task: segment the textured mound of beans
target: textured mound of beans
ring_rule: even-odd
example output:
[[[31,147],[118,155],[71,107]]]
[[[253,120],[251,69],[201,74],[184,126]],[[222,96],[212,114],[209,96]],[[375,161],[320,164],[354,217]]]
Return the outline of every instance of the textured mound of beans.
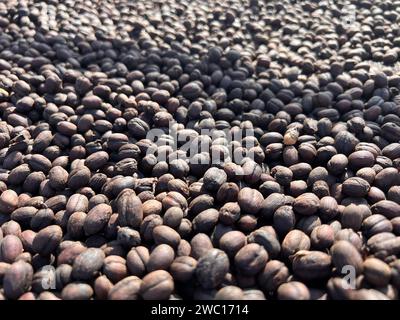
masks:
[[[400,282],[400,78],[397,64],[400,52],[400,0],[348,1],[356,6],[355,22],[343,25],[344,1],[275,1],[241,0],[212,1],[164,0],[151,1],[106,0],[92,1],[76,0],[56,1],[11,0],[0,2],[0,299],[397,299]],[[193,144],[209,146],[194,156],[201,164],[189,160],[186,150],[171,147],[171,128],[183,136],[191,136]],[[252,131],[238,141],[228,141],[225,132]],[[147,138],[151,129],[163,130],[157,142]],[[225,155],[226,147],[233,147],[240,161]],[[218,164],[211,161],[211,153],[225,159]],[[212,139],[204,130],[211,130],[217,135]]]

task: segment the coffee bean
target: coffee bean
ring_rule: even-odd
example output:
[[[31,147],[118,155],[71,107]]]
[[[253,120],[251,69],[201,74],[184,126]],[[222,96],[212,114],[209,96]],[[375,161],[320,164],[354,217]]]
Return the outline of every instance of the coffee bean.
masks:
[[[30,168],[29,168],[28,164],[21,164],[10,171],[8,178],[8,182],[12,185],[19,185],[25,181],[25,180],[31,172]],[[7,207],[7,202],[5,202],[5,207]],[[6,199],[2,201],[10,201]]]
[[[167,210],[172,207],[178,207],[185,211],[187,207],[187,201],[184,196],[177,192],[173,191],[172,192],[168,192],[164,199],[163,198],[162,203],[164,210]]]
[[[239,188],[235,183],[231,182],[227,182],[222,185],[221,186],[218,190],[216,197],[217,201],[221,203],[231,202],[235,202],[238,198]]]
[[[32,193],[36,193],[40,188],[41,184],[46,180],[46,176],[41,172],[33,172],[28,175],[23,183],[22,187],[24,191]]]
[[[266,230],[266,229],[261,228],[257,230],[256,230],[251,233],[250,234],[247,239],[249,244],[250,243],[256,243],[264,247],[264,248],[267,252],[269,257],[272,258],[276,258],[279,254],[281,250],[281,247],[279,242],[275,234]]]
[[[179,244],[181,239],[178,233],[173,229],[167,226],[156,226],[153,230],[153,238],[156,244],[167,244],[174,248],[176,248]]]
[[[175,191],[184,194],[185,196],[189,196],[189,188],[187,184],[187,183],[180,179],[172,179],[168,181],[167,185],[168,191]]]
[[[267,262],[263,270],[258,274],[257,280],[262,289],[268,292],[272,292],[276,291],[278,287],[287,281],[289,277],[289,271],[285,264],[280,261],[276,260],[271,260]]]
[[[140,196],[144,196],[142,191],[142,193],[139,194],[138,198],[142,201],[143,205],[142,204],[143,215],[144,217],[149,215],[152,214],[160,214],[162,211],[162,204],[158,200],[152,199],[145,201],[142,200]]]
[[[307,181],[307,184],[311,186],[318,181],[328,181],[329,174],[327,170],[323,167],[316,167],[310,171]]]
[[[199,259],[196,268],[195,272],[197,279],[202,287],[206,289],[214,288],[221,284],[225,276],[229,269],[229,260],[227,256],[223,251],[216,249],[212,249]]]
[[[87,236],[95,234],[103,229],[106,225],[112,213],[112,209],[109,205],[105,204],[98,204],[98,205],[91,209],[88,213],[85,219],[84,224],[84,229],[85,233]]]
[[[146,269],[150,272],[158,270],[167,270],[170,266],[174,259],[175,255],[173,248],[166,244],[160,244],[154,248],[151,253],[146,264]]]
[[[7,263],[11,263],[15,262],[17,257],[23,252],[23,245],[19,237],[9,234],[11,235],[7,235],[1,240],[0,245],[0,261]]]
[[[396,237],[395,235],[389,232],[383,232],[385,233],[380,233],[373,236],[367,241],[367,246],[371,247],[375,247],[378,244],[387,240],[395,239]]]
[[[256,214],[261,209],[264,198],[260,192],[254,189],[252,189],[247,187],[240,190],[240,191],[238,195],[238,203],[242,211],[247,213]]]
[[[142,222],[140,228],[140,230],[141,238],[147,241],[153,240],[153,229],[157,226],[162,225],[163,221],[161,217],[157,215],[150,215],[146,217],[145,217]]]
[[[291,230],[285,237],[282,242],[282,252],[283,256],[287,258],[294,254],[298,251],[303,250],[309,250],[311,245],[309,237],[306,234],[299,230]]]
[[[105,183],[102,188],[102,193],[103,193],[110,199],[117,197],[124,189],[131,189],[134,187],[135,183],[135,179],[132,177],[121,177],[117,176],[109,181],[109,182]]]
[[[399,204],[400,204],[400,186],[392,186],[388,191],[388,200],[394,201],[395,202]]]
[[[109,154],[104,151],[98,151],[100,152],[96,152],[88,156],[85,161],[85,166],[86,166],[91,170],[95,171],[99,169],[106,164],[106,163],[109,159]]]
[[[67,284],[71,282],[71,280],[72,266],[66,264],[62,264],[57,267],[55,271],[55,275],[56,289],[60,290],[66,286]],[[49,279],[53,280],[52,278]]]
[[[21,207],[13,211],[11,215],[11,219],[17,222],[22,226],[26,226],[30,225],[31,220],[35,215],[38,211],[38,209],[32,206],[28,206],[24,207]]]
[[[222,170],[214,167],[209,169],[205,172],[203,179],[204,179],[204,184],[207,189],[211,191],[217,191],[221,186],[221,185],[225,183],[227,179],[226,173]]]
[[[86,196],[79,194],[74,194],[69,198],[65,208],[67,213],[71,214],[75,212],[87,212],[89,204],[89,202]]]
[[[318,216],[314,215],[310,216],[302,217],[298,220],[297,224],[297,228],[305,233],[309,236],[311,235],[311,233],[314,229],[322,224],[321,221]]]
[[[135,230],[128,227],[117,227],[117,239],[118,243],[124,247],[129,248],[131,248],[140,245],[141,241],[141,237],[139,232]]]
[[[102,267],[105,256],[102,250],[97,248],[89,248],[78,255],[74,260],[72,272],[72,277],[77,280],[87,280],[92,279],[101,268]]]
[[[52,225],[43,229],[38,232],[33,240],[32,245],[33,250],[43,256],[46,256],[52,253],[56,250],[60,243],[63,235],[62,229],[58,226]]]
[[[400,264],[399,260],[393,261],[395,262],[390,263],[391,271],[391,280],[393,284],[393,285],[397,286],[399,282],[399,274]]]
[[[100,98],[98,96],[94,95],[89,95],[91,96],[87,96],[82,99],[82,104],[86,107],[91,109],[95,109],[100,108],[102,102]]]
[[[301,162],[302,163],[295,164],[291,166],[290,165],[290,169],[293,173],[293,179],[306,179],[311,171],[312,171],[312,169],[311,165],[307,163]]]
[[[107,279],[107,277],[103,275],[97,278],[96,279],[93,286],[94,292],[97,299],[106,300],[110,291],[113,287],[113,285],[109,279]]]
[[[200,87],[197,82],[191,82],[187,84],[182,88],[182,93],[185,98],[192,99],[197,98],[200,94],[202,89]]]
[[[361,273],[363,269],[363,262],[362,258],[360,254],[354,246],[348,241],[341,240],[336,242],[331,248],[332,262],[335,267],[339,270],[344,270],[343,268],[349,265],[349,266],[353,267],[356,273],[357,274]]]
[[[29,166],[34,170],[37,171],[41,171],[47,174],[51,168],[51,163],[49,159],[42,155],[38,154],[35,154],[31,156],[31,157],[28,161]]]
[[[350,228],[356,231],[360,230],[361,226],[362,223],[365,217],[364,217],[362,209],[364,205],[356,205],[352,204],[350,205],[345,207],[345,208],[342,213],[341,220],[342,227],[346,228]]]
[[[12,264],[7,270],[4,275],[3,282],[4,295],[10,299],[16,299],[20,297],[24,293],[28,291],[31,285],[33,276],[33,270],[32,266],[28,263],[21,261],[17,261]]]
[[[209,195],[205,194],[204,195],[200,195],[193,199],[190,203],[188,208],[190,213],[194,215],[196,215],[201,212],[211,207],[213,207],[214,202],[214,198]]]
[[[395,237],[393,238],[384,240],[376,243],[371,243],[367,245],[370,247],[370,250],[374,255],[378,257],[385,258],[390,255],[397,254],[400,250],[400,237]]]
[[[400,205],[392,201],[388,200],[383,200],[376,203],[372,206],[371,205],[371,210],[373,214],[380,214],[384,216],[389,219],[391,219],[400,216]]]
[[[390,221],[392,225],[393,229],[393,233],[397,235],[399,234],[399,227],[400,217],[396,217],[390,220]]]
[[[284,283],[280,285],[277,291],[279,301],[280,300],[310,300],[310,292],[308,288],[302,283],[297,281],[292,281],[290,282]]]
[[[355,147],[359,141],[354,135],[347,131],[340,131],[335,137],[335,147],[338,152],[338,153],[342,153],[348,156],[351,152],[352,153]]]
[[[361,289],[359,290],[358,290],[351,292],[350,297],[350,299],[355,300],[389,300],[389,298],[384,294],[379,291],[372,289]]]
[[[246,245],[246,237],[242,232],[238,231],[229,231],[224,234],[219,240],[219,248],[223,250],[230,257],[234,257],[238,251]]]
[[[92,297],[94,292],[90,285],[89,285],[85,283],[74,282],[69,284],[65,287],[63,289],[61,292],[61,298],[64,300],[88,300]]]
[[[0,262],[0,281],[3,281],[4,276],[6,272],[10,267],[11,265],[5,262]]]
[[[322,225],[315,228],[314,228],[310,235],[311,243],[312,247],[319,250],[330,248],[333,243],[335,239],[335,234],[334,230],[331,226],[327,225]]]
[[[31,290],[36,293],[41,293],[45,291],[48,286],[50,286],[56,282],[55,273],[53,270],[45,269],[47,268],[42,268],[33,275],[32,283],[31,287],[32,286]]]
[[[376,174],[374,169],[370,168],[360,168],[356,173],[357,177],[359,177],[366,181],[371,185],[373,182],[375,178]]]
[[[8,296],[3,284],[0,299],[41,300],[72,299],[267,299],[396,299],[400,220],[400,158],[399,77],[391,70],[399,55],[394,48],[400,43],[392,31],[397,15],[392,5],[355,3],[357,25],[370,16],[373,22],[360,34],[338,22],[338,8],[322,5],[326,17],[321,25],[317,7],[308,0],[300,6],[290,2],[275,6],[252,0],[245,7],[235,0],[215,8],[191,5],[187,0],[167,0],[166,7],[172,8],[158,20],[159,12],[149,2],[138,0],[133,11],[127,1],[111,2],[100,14],[96,4],[76,0],[71,8],[57,3],[38,11],[36,2],[29,0],[16,10],[12,5],[3,5],[1,14],[0,107],[0,279],[17,262],[26,262],[35,272],[16,296]],[[79,280],[71,275],[76,261],[90,249],[101,250],[104,260],[98,268],[88,262],[91,275]],[[356,289],[344,289],[340,274],[348,262],[356,265]],[[46,266],[56,265],[56,290],[42,288],[42,281],[54,276]],[[317,37],[302,30],[319,23]],[[160,270],[163,281],[143,280]],[[172,26],[171,21],[182,21],[182,25]]]
[[[281,166],[275,166],[271,171],[272,176],[273,176],[278,183],[282,186],[286,186],[289,185],[292,179],[293,175],[292,171],[288,168]]]
[[[50,225],[54,222],[55,218],[53,211],[54,210],[48,209],[42,209],[37,211],[35,215],[31,218],[30,223],[31,228],[36,231],[38,231]]]
[[[9,214],[11,213],[17,208],[18,204],[18,195],[12,190],[5,190],[0,196],[0,209],[2,213]]]
[[[197,262],[194,258],[187,256],[180,256],[175,259],[172,263],[170,267],[170,272],[174,280],[182,282],[186,282],[192,279],[194,275],[195,269],[196,271]]]
[[[118,219],[122,225],[128,225],[134,227],[139,226],[143,218],[143,214],[142,203],[138,197],[136,196],[133,190],[124,189],[119,195],[117,199],[117,204],[119,216]]]
[[[209,236],[203,233],[198,233],[192,238],[190,242],[191,250],[190,255],[196,259],[198,260],[210,250],[213,249],[213,245]]]
[[[66,264],[72,265],[76,257],[81,253],[86,250],[85,246],[79,242],[73,242],[67,245],[64,249],[60,249],[60,253],[57,260],[57,265]],[[63,241],[60,245],[60,246],[64,244],[64,242]]]
[[[317,196],[311,193],[304,193],[296,198],[293,204],[293,207],[294,211],[300,214],[305,215],[311,215],[317,212],[318,209],[320,204],[320,201]]]
[[[174,284],[172,276],[166,271],[162,270],[159,270],[148,273],[142,280],[140,288],[140,293],[141,297],[145,300],[158,300],[167,299],[170,295],[174,289]]]
[[[398,185],[399,183],[400,176],[397,169],[393,168],[385,168],[383,169],[377,173],[374,181],[374,185],[380,189],[384,191],[386,191],[395,185]]]
[[[275,193],[280,193],[281,191],[281,187],[278,182],[272,181],[265,181],[260,185],[259,190],[262,194],[264,197],[268,197],[270,194]],[[292,180],[291,185],[293,182]]]
[[[386,198],[384,192],[379,189],[375,187],[371,187],[368,193],[367,198],[368,196],[368,201],[372,204],[373,204],[382,200],[385,200]]]
[[[132,175],[137,172],[138,168],[137,160],[133,158],[126,158],[121,160],[115,164],[115,171],[118,175],[119,174],[126,176]]]
[[[149,252],[147,248],[142,246],[137,246],[136,248],[132,248],[127,255],[126,260],[127,267],[129,271],[131,274],[139,277],[143,275],[144,274],[146,270],[146,266],[149,260]]]
[[[219,212],[215,209],[208,209],[206,210],[201,212],[192,220],[194,230],[197,232],[202,232],[207,233],[211,231],[214,228],[218,221],[219,216]]]
[[[353,177],[348,179],[343,183],[342,188],[342,192],[347,195],[351,197],[361,197],[365,196],[368,192],[370,188],[370,186],[368,182],[361,178],[357,177]]]
[[[63,190],[66,188],[68,181],[68,173],[65,169],[60,166],[56,166],[51,168],[48,174],[49,181],[49,185],[56,190]]]
[[[123,279],[118,282],[109,290],[107,298],[110,300],[137,300],[139,296],[139,292],[141,287],[142,281],[141,279],[135,276],[130,276]]]
[[[384,262],[378,259],[374,258],[369,258],[364,261],[364,274],[367,281],[373,285],[378,287],[382,287],[386,286],[389,282],[391,277],[391,270],[389,266]]]
[[[287,199],[284,195],[276,193],[273,193],[266,198],[265,198],[261,205],[261,207],[260,214],[264,216],[265,218],[269,218],[273,217],[274,212],[280,207],[286,204]]]
[[[315,181],[312,187],[312,188],[313,193],[318,196],[316,197],[322,198],[330,195],[330,192],[328,184],[324,181]]]
[[[180,243],[176,251],[178,257],[179,256],[186,256],[190,255],[191,251],[191,246],[189,242],[187,240],[181,239]]]
[[[391,232],[393,228],[393,227],[389,220],[384,216],[380,214],[375,214],[363,220],[362,227],[363,233],[368,237],[370,237],[376,234],[382,233],[385,232]]]
[[[331,258],[328,254],[318,251],[312,251],[300,250],[295,253],[292,258],[292,265],[294,274],[298,277],[307,281],[327,278],[331,273]]]
[[[234,258],[235,266],[240,273],[246,275],[256,275],[259,271],[263,269],[268,260],[268,254],[266,250],[260,245],[255,243],[252,243],[245,246],[238,251]]]
[[[227,286],[223,288],[222,288],[216,293],[215,300],[243,300],[244,296],[243,290],[241,288],[234,286]]]
[[[91,174],[90,170],[86,167],[82,167],[80,168],[74,169],[70,171],[68,179],[68,187],[74,190],[76,190],[87,185],[88,184],[90,180]]]
[[[343,286],[344,282],[343,278],[339,277],[334,277],[329,280],[327,284],[327,289],[329,296],[333,299],[342,300],[346,299],[350,299],[351,293],[348,289],[347,287]]]
[[[247,300],[266,300],[264,293],[260,290],[249,289],[245,289],[244,291],[243,289],[244,298],[242,299]]]

